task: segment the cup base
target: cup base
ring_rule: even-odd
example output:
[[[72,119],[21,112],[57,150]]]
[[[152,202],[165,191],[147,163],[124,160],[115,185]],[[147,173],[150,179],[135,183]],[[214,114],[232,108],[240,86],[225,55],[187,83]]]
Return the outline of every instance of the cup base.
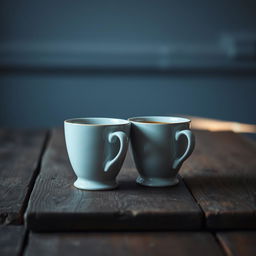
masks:
[[[118,185],[116,181],[109,181],[103,182],[91,181],[79,178],[75,181],[74,185],[76,188],[84,190],[109,190],[114,189],[119,186]]]
[[[178,178],[167,179],[163,178],[146,178],[139,176],[138,176],[136,180],[137,183],[144,186],[155,187],[166,187],[173,186],[179,183],[179,182]]]

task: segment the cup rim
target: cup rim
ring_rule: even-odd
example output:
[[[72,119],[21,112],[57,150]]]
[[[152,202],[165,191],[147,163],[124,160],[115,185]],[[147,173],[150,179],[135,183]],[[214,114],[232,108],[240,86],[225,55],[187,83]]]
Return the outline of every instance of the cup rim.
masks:
[[[100,126],[117,126],[130,124],[130,122],[128,120],[115,118],[101,117],[80,117],[76,118],[72,118],[64,120],[64,124],[77,125],[85,126],[89,127]],[[79,123],[79,119],[80,121],[85,120],[83,121],[90,120],[99,121],[101,120],[107,122],[105,123]]]
[[[141,124],[146,125],[169,125],[182,124],[189,123],[192,121],[189,119],[184,117],[174,116],[138,116],[136,117],[132,117],[128,118],[129,121],[133,123]],[[164,122],[162,123],[144,123],[140,121],[149,121]],[[169,118],[169,122],[163,120],[168,120]],[[172,118],[172,122],[171,120]]]

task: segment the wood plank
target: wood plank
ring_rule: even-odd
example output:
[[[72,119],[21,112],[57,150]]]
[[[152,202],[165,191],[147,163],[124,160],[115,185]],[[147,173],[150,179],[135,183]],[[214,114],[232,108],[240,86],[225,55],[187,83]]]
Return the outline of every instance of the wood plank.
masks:
[[[0,255],[3,256],[16,256],[21,255],[21,253],[25,236],[25,230],[24,226],[0,226]]]
[[[0,223],[9,224],[21,224],[23,221],[23,217],[24,209],[27,204],[29,194],[32,188],[32,185],[34,181],[40,156],[46,136],[46,132],[42,131],[0,130],[0,178],[1,176],[0,185]]]
[[[132,233],[134,232],[127,233],[121,232],[123,233],[34,233],[30,234],[28,246],[25,255],[30,256],[35,255],[39,256],[44,255],[60,256],[71,255],[75,256],[82,255],[102,255],[111,256],[115,255],[134,256],[139,255],[156,256],[154,255],[163,256],[167,255],[184,256],[202,255],[213,256],[223,256],[222,250],[214,238],[210,233],[188,232],[178,232]]]
[[[39,231],[46,230],[108,230],[131,229],[199,229],[202,222],[202,215],[200,210],[182,181],[175,187],[162,189],[156,188],[149,188],[140,186],[135,183],[135,179],[137,175],[135,168],[130,156],[128,156],[119,176],[120,189],[109,191],[84,191],[76,189],[73,185],[75,177],[69,162],[67,154],[63,135],[63,131],[55,130],[52,137],[43,159],[41,172],[37,179],[33,192],[30,199],[26,216],[26,221],[28,228]]]
[[[256,254],[256,231],[239,231],[235,232],[221,232],[217,234],[217,236],[221,244],[225,251],[228,256],[255,256]]]
[[[181,174],[194,197],[200,205],[204,212],[206,217],[206,228],[216,229],[256,228],[256,160],[256,147],[240,135],[232,132],[218,132],[196,131],[196,148],[190,159],[186,161],[181,171]]]

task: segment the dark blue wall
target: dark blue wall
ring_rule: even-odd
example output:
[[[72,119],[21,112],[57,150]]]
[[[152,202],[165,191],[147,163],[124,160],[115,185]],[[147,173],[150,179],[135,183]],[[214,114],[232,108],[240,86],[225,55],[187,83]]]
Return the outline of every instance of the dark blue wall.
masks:
[[[184,1],[75,1],[4,1],[0,3],[0,125],[11,127],[35,127],[60,126],[65,118],[88,116],[105,116],[125,118],[138,115],[151,115],[188,114],[243,122],[256,123],[256,14],[256,2],[252,0]]]

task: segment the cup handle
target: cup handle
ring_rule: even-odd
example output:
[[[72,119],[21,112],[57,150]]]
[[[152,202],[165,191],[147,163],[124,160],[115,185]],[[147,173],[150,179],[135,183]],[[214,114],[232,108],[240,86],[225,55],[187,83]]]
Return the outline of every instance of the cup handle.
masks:
[[[194,149],[195,143],[195,138],[193,134],[190,130],[183,130],[179,131],[176,131],[175,138],[175,139],[178,143],[179,138],[181,135],[185,135],[187,139],[187,147],[183,155],[175,160],[173,164],[173,169],[175,169],[180,166],[183,162],[184,161],[190,156]]]
[[[123,132],[122,131],[118,131],[116,132],[110,133],[108,137],[108,141],[111,143],[113,142],[113,138],[116,136],[119,139],[120,143],[120,148],[118,153],[112,160],[108,160],[105,165],[104,172],[107,172],[116,161],[126,153],[127,143],[128,145],[128,139],[127,135]]]

